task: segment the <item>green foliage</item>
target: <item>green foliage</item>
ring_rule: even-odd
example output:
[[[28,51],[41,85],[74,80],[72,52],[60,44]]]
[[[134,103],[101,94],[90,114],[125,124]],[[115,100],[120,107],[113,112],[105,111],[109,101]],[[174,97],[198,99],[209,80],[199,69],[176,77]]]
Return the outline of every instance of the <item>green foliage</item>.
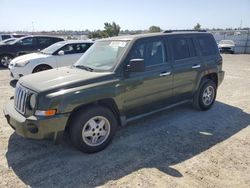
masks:
[[[120,27],[119,25],[114,22],[112,23],[105,22],[107,23],[104,23],[104,30],[100,30],[94,31],[89,33],[89,38],[105,38],[109,37],[118,36],[121,28]]]
[[[201,29],[201,25],[198,23],[194,26],[194,30],[200,30]]]
[[[149,33],[160,32],[161,32],[161,28],[158,26],[151,26],[149,29]]]

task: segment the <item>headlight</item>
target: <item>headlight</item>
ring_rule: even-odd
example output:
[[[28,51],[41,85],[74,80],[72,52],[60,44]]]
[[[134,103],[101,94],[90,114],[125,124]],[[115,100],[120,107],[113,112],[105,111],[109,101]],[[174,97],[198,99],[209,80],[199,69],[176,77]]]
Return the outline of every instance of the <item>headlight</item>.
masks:
[[[29,104],[32,110],[33,108],[34,110],[36,103],[36,95],[34,94],[33,93],[30,97]]]
[[[27,65],[27,64],[31,62],[29,61],[25,61],[23,62],[17,62],[15,65],[15,67],[23,67]]]

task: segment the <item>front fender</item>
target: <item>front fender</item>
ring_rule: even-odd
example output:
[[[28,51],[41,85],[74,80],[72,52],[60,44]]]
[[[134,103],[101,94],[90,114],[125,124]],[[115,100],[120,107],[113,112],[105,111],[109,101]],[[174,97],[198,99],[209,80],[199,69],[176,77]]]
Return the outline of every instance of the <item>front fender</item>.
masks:
[[[76,108],[83,105],[95,102],[102,99],[112,98],[119,106],[119,94],[116,86],[118,82],[119,81],[115,79],[115,80],[100,82],[102,83],[96,83],[88,85],[76,87],[75,88],[63,89],[59,91],[54,92],[45,94],[45,95],[39,97],[38,106],[39,106],[39,110],[56,109],[58,114],[59,113],[68,113],[72,111]]]

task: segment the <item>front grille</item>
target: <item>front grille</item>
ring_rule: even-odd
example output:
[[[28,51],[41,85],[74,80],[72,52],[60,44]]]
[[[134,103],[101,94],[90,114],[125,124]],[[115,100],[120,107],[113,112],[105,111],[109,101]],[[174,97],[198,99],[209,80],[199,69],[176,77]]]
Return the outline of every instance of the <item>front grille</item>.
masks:
[[[25,114],[27,100],[29,95],[29,91],[27,89],[23,87],[18,83],[17,83],[15,91],[15,95],[14,99],[15,109],[22,114]]]

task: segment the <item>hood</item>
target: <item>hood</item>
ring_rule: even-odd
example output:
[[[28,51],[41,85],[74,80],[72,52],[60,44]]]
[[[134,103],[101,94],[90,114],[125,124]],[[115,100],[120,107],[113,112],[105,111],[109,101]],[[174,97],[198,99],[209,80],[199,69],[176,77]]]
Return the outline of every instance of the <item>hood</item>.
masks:
[[[230,44],[218,44],[219,49],[221,47],[234,47],[236,45]]]
[[[20,62],[20,63],[25,61],[29,61],[37,59],[46,58],[51,55],[39,53],[32,53],[30,54],[22,55],[13,59],[10,63],[10,64],[14,64],[13,65]]]
[[[19,81],[19,83],[25,87],[35,91],[40,92],[61,88],[77,87],[73,85],[75,84],[79,84],[84,85],[103,80],[109,75],[111,75],[114,73],[106,72],[91,72],[80,69],[73,67],[61,67],[63,68],[59,68],[45,71],[32,74],[22,77]]]

